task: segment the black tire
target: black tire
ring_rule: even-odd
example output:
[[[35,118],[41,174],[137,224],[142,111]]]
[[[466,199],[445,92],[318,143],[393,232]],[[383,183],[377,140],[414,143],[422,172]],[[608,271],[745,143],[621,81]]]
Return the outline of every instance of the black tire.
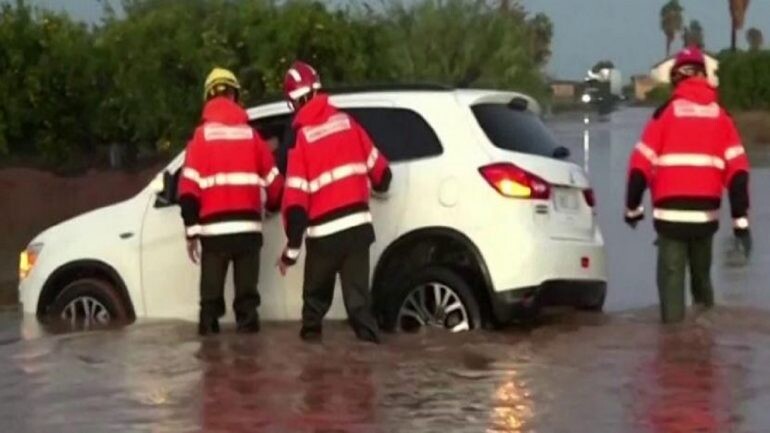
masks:
[[[97,279],[88,278],[77,280],[68,284],[58,295],[47,312],[48,319],[58,321],[62,320],[62,315],[65,309],[71,302],[79,298],[91,298],[99,302],[106,309],[109,314],[109,325],[129,323],[130,318],[127,307],[114,286],[107,282]]]
[[[401,331],[398,321],[400,311],[410,294],[418,288],[433,283],[438,283],[450,289],[456,295],[466,312],[470,331],[482,327],[482,317],[478,301],[471,288],[465,280],[452,270],[441,267],[433,266],[424,268],[409,276],[402,279],[403,283],[398,283],[391,286],[392,290],[382,297],[383,306],[382,310],[383,314],[382,318],[383,328],[389,331]]]
[[[598,312],[602,312],[605,303],[606,297],[606,286],[596,290],[588,291],[583,298],[578,306],[578,309],[583,311]]]

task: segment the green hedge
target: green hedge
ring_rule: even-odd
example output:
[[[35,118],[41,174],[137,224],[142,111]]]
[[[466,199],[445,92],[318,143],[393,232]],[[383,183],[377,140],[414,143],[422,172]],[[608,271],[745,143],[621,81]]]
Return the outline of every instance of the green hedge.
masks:
[[[89,27],[62,14],[31,7],[22,0],[0,6],[0,134],[0,158],[41,158],[54,166],[101,152],[111,143],[126,145],[132,155],[142,151],[150,154],[183,146],[200,113],[203,78],[216,65],[233,69],[241,78],[245,104],[251,104],[280,89],[283,73],[295,57],[311,62],[320,70],[326,84],[409,81],[430,81],[520,89],[541,97],[546,94],[541,70],[550,42],[550,24],[544,16],[531,19],[517,7],[505,12],[475,0],[422,0],[405,7],[399,0],[377,2],[379,10],[363,6],[338,9],[325,6],[324,2],[300,0],[124,0],[121,17],[107,9],[103,23]]]
[[[645,102],[651,104],[660,105],[664,103],[670,99],[672,91],[670,84],[665,84],[656,87],[648,92],[646,94],[646,98]]]
[[[739,52],[733,53],[727,52],[720,54],[719,77],[720,96],[724,104],[730,108],[741,110],[770,110],[770,51],[752,51],[750,52]]]

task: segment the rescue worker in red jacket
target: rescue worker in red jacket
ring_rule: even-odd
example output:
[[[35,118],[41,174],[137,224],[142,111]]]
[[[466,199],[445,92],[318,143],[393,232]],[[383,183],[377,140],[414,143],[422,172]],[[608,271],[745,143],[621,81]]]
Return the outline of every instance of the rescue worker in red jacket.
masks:
[[[186,232],[189,258],[195,263],[201,262],[199,334],[219,333],[218,319],[225,314],[224,287],[228,267],[233,264],[235,292],[234,307],[238,332],[258,332],[260,327],[257,309],[261,301],[257,288],[260,264],[262,204],[262,188],[266,189],[266,208],[270,211],[279,211],[284,178],[279,174],[268,146],[249,125],[247,113],[238,103],[240,85],[232,72],[215,67],[205,82],[202,122],[187,147],[186,157],[179,184],[180,204]]]
[[[369,206],[370,188],[377,192],[387,192],[392,177],[388,161],[378,150],[362,127],[352,118],[330,104],[327,95],[318,93],[321,86],[319,76],[311,66],[296,61],[285,77],[284,86],[285,96],[296,112],[293,125],[296,131],[296,142],[289,155],[282,211],[289,243],[277,264],[282,273],[299,258],[304,234],[307,235],[307,255],[305,263],[301,337],[306,340],[321,339],[323,318],[331,306],[336,277],[340,275],[344,300],[350,323],[359,339],[375,343],[379,342],[378,327],[372,312],[369,288],[369,249],[375,238]]]
[[[677,57],[671,73],[673,94],[670,100],[655,112],[630,158],[625,219],[633,228],[645,216],[641,198],[646,188],[650,186],[652,195],[654,224],[658,234],[658,286],[662,319],[666,323],[682,321],[685,315],[685,270],[689,265],[691,276],[691,290],[694,303],[706,309],[714,306],[714,297],[710,274],[712,255],[712,239],[718,228],[719,210],[724,187],[729,191],[734,233],[747,256],[751,249],[748,214],[749,208],[749,162],[739,135],[731,118],[718,103],[716,89],[708,82],[704,56],[699,48],[685,48]]]

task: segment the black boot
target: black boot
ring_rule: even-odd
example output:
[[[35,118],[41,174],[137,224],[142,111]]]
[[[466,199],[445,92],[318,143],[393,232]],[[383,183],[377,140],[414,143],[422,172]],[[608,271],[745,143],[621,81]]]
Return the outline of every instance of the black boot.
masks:
[[[358,328],[355,332],[358,339],[362,341],[371,343],[376,344],[380,344],[381,342],[380,338],[377,332],[368,328]]]
[[[305,341],[310,342],[317,342],[321,341],[322,335],[322,329],[319,327],[315,327],[307,326],[303,325],[300,331],[300,338]]]
[[[213,334],[217,334],[220,332],[219,323],[217,319],[202,319],[199,321],[198,332],[199,336],[204,336]]]
[[[247,317],[240,320],[238,320],[237,329],[237,333],[257,333],[260,331],[261,327],[258,313],[255,312]]]

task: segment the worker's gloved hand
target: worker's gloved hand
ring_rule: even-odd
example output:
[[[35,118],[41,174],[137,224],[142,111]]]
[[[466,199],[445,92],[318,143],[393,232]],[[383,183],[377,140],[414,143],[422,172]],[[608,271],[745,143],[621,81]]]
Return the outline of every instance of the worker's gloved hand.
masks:
[[[187,238],[187,251],[189,259],[196,265],[199,263],[201,256],[201,250],[200,243],[198,238]]]
[[[626,210],[624,217],[625,222],[633,229],[635,229],[638,223],[644,219],[644,210],[643,206],[633,210]]]
[[[276,267],[278,268],[281,275],[285,276],[289,268],[296,264],[298,258],[300,254],[300,250],[287,247],[286,246],[281,255],[276,262]]]
[[[734,229],[735,239],[737,249],[742,252],[747,259],[749,258],[753,247],[753,240],[750,231],[747,227],[746,229]]]

